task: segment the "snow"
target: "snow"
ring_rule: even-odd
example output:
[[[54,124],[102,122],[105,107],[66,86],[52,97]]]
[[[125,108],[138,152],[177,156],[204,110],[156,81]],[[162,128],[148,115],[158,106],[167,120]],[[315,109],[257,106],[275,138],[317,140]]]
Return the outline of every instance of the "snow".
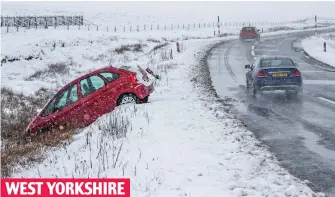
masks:
[[[2,2],[2,15],[33,15],[78,15],[83,14],[91,20],[109,23],[132,24],[172,24],[177,22],[182,23],[213,22],[217,22],[217,16],[220,16],[220,20],[229,22],[234,21],[290,21],[298,19],[309,18],[314,22],[314,15],[318,15],[318,22],[326,18],[324,17],[334,17],[333,7],[335,6],[334,2],[268,2],[264,1],[260,2],[241,2],[213,1],[209,2],[193,1],[178,2],[174,1],[156,2],[116,2],[100,1],[96,2],[80,1],[76,1],[32,2]]]
[[[221,26],[219,32],[231,34],[238,34],[243,25],[251,25],[255,26],[264,32],[273,31],[273,28],[292,29],[296,30],[314,27],[315,23],[314,19],[315,9],[310,15],[300,16],[293,16],[299,13],[295,11],[289,14],[289,9],[293,9],[292,2],[290,6],[284,6],[286,11],[284,16],[280,8],[278,16],[274,14],[275,9],[278,9],[280,3],[273,7],[273,2],[260,2],[262,8],[265,3],[270,3],[273,9],[263,9],[260,11],[250,8],[256,6],[257,2],[247,3],[249,2],[241,2],[245,6],[237,6],[239,2],[232,4],[229,2],[191,2],[158,2],[132,2],[132,6],[123,2],[30,2],[3,2],[2,16],[42,16],[55,15],[59,16],[63,15],[70,16],[74,16],[83,15],[86,22],[86,20],[96,25],[87,25],[79,27],[81,31],[96,31],[98,24],[98,31],[114,31],[115,27],[118,33],[127,33],[136,32],[138,27],[140,32],[145,32],[151,34],[157,33],[162,36],[162,31],[166,31],[167,35],[182,31],[187,32],[196,32],[197,36],[202,31],[202,35],[213,36],[214,31],[218,32],[217,23],[217,17],[219,14]],[[319,27],[335,23],[335,19],[322,17],[318,16],[318,23]],[[323,5],[323,15],[330,6],[323,4]],[[13,32],[17,31],[15,27],[10,27],[8,32]],[[7,31],[7,27],[2,27],[2,32],[4,35]],[[77,30],[79,26],[69,26],[70,29]],[[211,10],[204,15],[201,10]],[[67,29],[67,26],[56,27],[62,29]],[[24,31],[24,28],[19,28],[19,31]],[[318,2],[318,8],[322,7]],[[200,9],[197,13],[196,8]],[[238,13],[234,10],[239,9]],[[159,31],[156,30],[159,25]],[[302,4],[306,5],[306,1]],[[302,9],[300,4],[299,9]],[[257,12],[254,14],[250,13]],[[246,9],[246,11],[241,10]]]
[[[331,66],[335,67],[335,33],[330,33],[326,34],[321,34],[316,36],[312,36],[304,39],[302,41],[302,46],[305,51],[312,57]],[[324,52],[324,42],[326,42],[326,52]]]
[[[86,24],[83,26],[69,26],[69,30],[72,30],[88,32],[90,31],[113,32],[120,34],[127,35],[137,33],[139,36],[148,34],[153,35],[159,35],[165,37],[169,37],[178,34],[189,34],[186,36],[213,36],[214,32],[218,35],[218,28],[216,23],[212,21],[189,23],[183,23],[178,21],[178,23],[170,23],[166,18],[158,23],[149,23],[141,21],[138,24],[134,25],[128,23],[122,23],[121,21],[110,23],[109,21],[98,23],[104,20],[104,18],[109,18],[102,14],[101,16],[90,21],[97,25],[90,25]],[[266,33],[278,31],[297,30],[302,30],[314,28],[315,23],[311,20],[307,20],[299,23],[283,22],[279,23],[262,21],[250,22],[241,21],[223,22],[220,28],[221,34],[238,35],[242,27],[249,25],[254,26],[262,32]],[[1,27],[2,34],[13,33],[17,32],[17,27]],[[333,20],[320,21],[318,27],[323,28],[335,24],[335,19]],[[57,29],[62,30],[67,30],[68,26],[58,26]],[[20,26],[18,31],[27,31],[28,29]],[[49,29],[55,30],[53,26],[49,26]],[[40,25],[38,29],[42,28]]]
[[[32,30],[22,28],[16,33],[14,28],[8,33],[2,34],[1,43],[2,47],[1,59],[21,59],[17,61],[1,63],[1,86],[11,88],[16,92],[32,95],[42,87],[55,91],[74,79],[88,72],[111,64],[116,67],[129,66],[136,71],[137,65],[148,67],[161,76],[160,80],[155,80],[155,90],[149,98],[149,103],[138,105],[126,105],[118,107],[112,112],[103,116],[90,126],[79,131],[70,142],[65,142],[56,147],[44,150],[45,161],[29,166],[17,166],[12,177],[130,177],[132,196],[229,196],[305,196],[310,197],[314,195],[310,188],[283,169],[278,162],[242,123],[230,114],[213,98],[208,98],[192,84],[193,70],[199,66],[205,50],[218,43],[236,38],[241,26],[234,25],[221,27],[221,32],[233,35],[225,37],[212,37],[217,27],[193,28],[193,23],[212,22],[212,18],[206,17],[203,21],[204,15],[192,18],[186,11],[183,19],[165,15],[156,10],[156,15],[130,14],[124,11],[112,12],[108,6],[101,10],[94,7],[63,6],[56,8],[44,8],[45,3],[37,6],[25,6],[13,3],[11,7],[2,10],[5,15],[85,14],[85,18],[96,24],[100,24],[99,31],[83,26],[79,31],[77,26],[65,31],[64,27]],[[255,25],[266,32],[261,37],[274,36],[284,36],[289,33],[303,31],[304,28],[314,25],[313,18],[301,23],[291,24]],[[122,46],[140,44],[143,50],[118,53],[114,51]],[[65,65],[64,74],[50,71],[49,65],[57,63]],[[278,27],[292,27],[293,31],[284,30],[268,33],[269,28]],[[147,24],[147,31],[129,32],[129,25],[134,29],[138,24],[142,29]],[[189,30],[176,29],[178,24],[192,25]],[[182,52],[176,53],[175,41],[180,41]],[[151,24],[160,26],[161,30],[148,30]],[[115,25],[119,28],[117,32],[110,32]],[[173,59],[168,58],[171,48],[173,52]],[[230,23],[244,22],[229,19]],[[127,32],[120,32],[124,25]],[[153,50],[163,44],[167,46]],[[329,19],[320,19],[321,23]],[[168,30],[162,30],[166,24]],[[257,24],[265,21],[257,20]],[[172,23],[175,29],[170,29]]]
[[[181,48],[187,39],[201,39],[211,37],[199,29],[196,31],[176,31],[172,33],[169,31],[155,31],[148,34],[148,32],[130,32],[122,34],[110,32],[94,31],[86,31],[51,29],[46,30],[42,29],[21,31],[2,35],[1,44],[4,50],[1,51],[1,60],[6,59],[19,58],[23,60],[19,61],[2,63],[1,85],[7,87],[11,88],[16,92],[22,92],[28,95],[32,95],[38,90],[43,87],[55,90],[59,88],[88,71],[103,67],[111,63],[117,67],[128,66],[137,67],[137,65],[144,65],[148,64],[146,56],[154,47],[169,42],[171,46],[164,47],[165,53],[168,53],[171,47],[174,49],[176,40],[181,42]],[[50,73],[47,72],[40,77],[34,78],[34,80],[26,80],[37,72],[43,72],[48,69],[48,64],[63,63],[69,68],[69,72],[64,74]],[[117,54],[113,51],[123,45],[131,45],[133,44],[142,44],[143,51],[135,52],[127,52],[123,54]],[[271,36],[284,36],[289,33],[305,31],[301,30],[285,31],[283,30],[278,32],[262,33],[262,39]],[[30,60],[24,60],[29,57],[34,57]],[[229,38],[237,38],[237,36],[229,36]],[[333,27],[326,27],[322,29],[335,28]]]
[[[147,39],[154,38],[149,36],[139,40],[138,35],[131,38],[120,37],[110,33],[102,32],[89,32],[57,30],[31,30],[29,31],[3,35],[1,44],[5,50],[1,50],[1,59],[19,58],[23,60],[18,61],[3,63],[2,68],[1,84],[12,89],[17,92],[22,92],[26,94],[33,94],[39,89],[43,87],[54,89],[62,86],[85,73],[89,71],[109,65],[110,62],[119,67],[129,64],[129,61],[150,52],[154,46],[164,43],[163,39],[158,40],[162,43],[147,42]],[[64,63],[70,72],[63,74],[46,72],[46,76],[38,77],[34,80],[27,79],[38,71],[43,71],[47,69],[49,64],[55,64],[58,63]],[[124,45],[132,45],[141,43],[143,51],[135,52],[130,51],[118,55],[114,50]],[[30,56],[35,57],[31,60],[24,60]]]
[[[50,30],[33,30],[2,36],[2,56],[16,56],[39,55],[43,59],[23,60],[2,64],[2,85],[29,94],[42,87],[47,87],[53,90],[88,71],[111,63],[116,66],[127,65],[134,67],[138,65],[148,66],[163,77],[156,82],[155,91],[151,96],[148,104],[120,106],[112,112],[103,116],[90,126],[80,131],[71,142],[65,142],[59,146],[45,151],[46,160],[34,166],[18,166],[12,176],[17,177],[131,177],[131,196],[209,196],[270,196],[312,196],[313,192],[306,185],[289,174],[261,144],[250,131],[246,130],[238,120],[222,109],[218,103],[212,103],[210,98],[203,99],[202,92],[193,86],[190,77],[194,68],[198,67],[204,51],[214,44],[238,38],[234,36],[224,38],[192,39],[180,41],[183,48],[181,53],[175,52],[175,43],[156,35],[161,43],[147,41],[152,35],[138,34],[120,35],[104,32],[84,33],[80,32],[56,31],[50,35]],[[70,70],[68,74],[51,76],[47,75],[32,81],[24,80],[37,70],[46,69],[48,64],[64,61]],[[128,52],[118,54],[112,51],[123,44],[136,44],[138,43],[148,44],[139,52]],[[165,42],[169,44],[164,48],[151,52],[154,47]],[[164,58],[164,54],[173,49],[173,59]],[[169,39],[181,38],[182,34],[172,35]],[[113,129],[109,124],[118,125]],[[51,46],[56,42],[56,47]]]

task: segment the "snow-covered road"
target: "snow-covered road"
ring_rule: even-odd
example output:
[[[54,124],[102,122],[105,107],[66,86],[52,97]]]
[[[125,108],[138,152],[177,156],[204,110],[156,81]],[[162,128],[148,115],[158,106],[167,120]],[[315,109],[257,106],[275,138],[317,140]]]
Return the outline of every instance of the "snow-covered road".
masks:
[[[258,43],[242,43],[234,41],[217,47],[211,51],[211,55],[208,59],[208,63],[215,90],[222,99],[229,95],[232,99],[238,100],[231,109],[246,125],[257,137],[261,141],[268,145],[269,150],[277,156],[283,166],[287,168],[292,174],[303,180],[307,180],[311,182],[310,186],[317,191],[323,191],[330,196],[335,196],[335,176],[334,172],[335,164],[335,143],[334,145],[335,138],[333,117],[335,116],[335,104],[335,90],[333,84],[335,84],[335,79],[334,72],[330,72],[327,68],[321,68],[304,61],[303,54],[292,49],[292,43],[299,38],[303,38],[309,34],[305,33],[297,33],[289,36],[278,38],[267,38]],[[303,74],[304,84],[304,93],[296,100],[287,99],[281,94],[265,94],[255,100],[246,92],[245,85],[245,76],[246,70],[243,66],[250,63],[254,60],[252,54],[256,56],[263,55],[287,55],[300,65],[299,68]]]

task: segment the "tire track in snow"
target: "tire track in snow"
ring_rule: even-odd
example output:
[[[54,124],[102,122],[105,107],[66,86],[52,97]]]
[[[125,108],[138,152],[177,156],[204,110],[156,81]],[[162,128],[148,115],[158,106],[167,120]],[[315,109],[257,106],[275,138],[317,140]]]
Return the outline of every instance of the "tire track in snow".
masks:
[[[230,43],[230,45],[226,47],[224,54],[224,63],[226,68],[231,76],[235,82],[237,82],[235,73],[232,70],[229,64],[228,59],[229,52],[231,48],[234,44],[233,42],[231,45]]]

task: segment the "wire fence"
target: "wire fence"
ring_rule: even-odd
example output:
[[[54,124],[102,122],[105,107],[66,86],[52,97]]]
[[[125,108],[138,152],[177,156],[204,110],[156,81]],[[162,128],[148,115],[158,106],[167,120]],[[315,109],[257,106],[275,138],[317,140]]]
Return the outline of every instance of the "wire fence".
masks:
[[[298,24],[305,23],[308,19],[289,21],[276,22],[266,21],[257,21],[229,22],[223,22],[217,23],[213,22],[203,23],[174,24],[166,25],[156,24],[130,25],[126,26],[118,25],[113,26],[111,25],[101,25],[95,24],[87,20],[82,16],[17,16],[13,17],[7,16],[1,16],[1,23],[2,33],[7,33],[20,31],[20,29],[29,29],[36,28],[34,29],[42,28],[46,29],[53,28],[64,28],[68,30],[72,30],[76,29],[81,30],[95,31],[118,32],[131,32],[163,30],[190,30],[194,29],[207,28],[219,29],[222,27],[232,27],[255,26],[283,26],[293,24]]]

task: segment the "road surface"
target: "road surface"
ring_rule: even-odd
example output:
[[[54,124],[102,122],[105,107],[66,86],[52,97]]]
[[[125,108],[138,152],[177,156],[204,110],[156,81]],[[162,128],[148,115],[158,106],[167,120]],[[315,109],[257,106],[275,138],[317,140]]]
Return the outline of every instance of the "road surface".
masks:
[[[302,52],[296,51],[292,49],[292,42],[311,34],[312,33],[298,33],[279,37],[264,38],[255,46],[255,42],[243,43],[239,41],[234,41],[226,43],[217,47],[212,50],[207,60],[214,86],[217,92],[220,97],[231,96],[238,100],[238,104],[234,105],[233,110],[236,114],[256,136],[257,138],[268,146],[270,151],[276,155],[281,164],[295,176],[303,180],[308,180],[310,186],[313,190],[323,192],[328,196],[335,197],[335,74],[334,70],[313,65],[307,61]],[[251,93],[246,92],[245,81],[245,74],[247,71],[244,66],[252,62],[254,57],[262,54],[271,55],[285,55],[290,57],[299,64],[299,69],[302,71],[304,83],[304,92],[298,97],[294,99],[286,98],[284,93],[273,93],[260,95],[256,98],[252,97]]]

